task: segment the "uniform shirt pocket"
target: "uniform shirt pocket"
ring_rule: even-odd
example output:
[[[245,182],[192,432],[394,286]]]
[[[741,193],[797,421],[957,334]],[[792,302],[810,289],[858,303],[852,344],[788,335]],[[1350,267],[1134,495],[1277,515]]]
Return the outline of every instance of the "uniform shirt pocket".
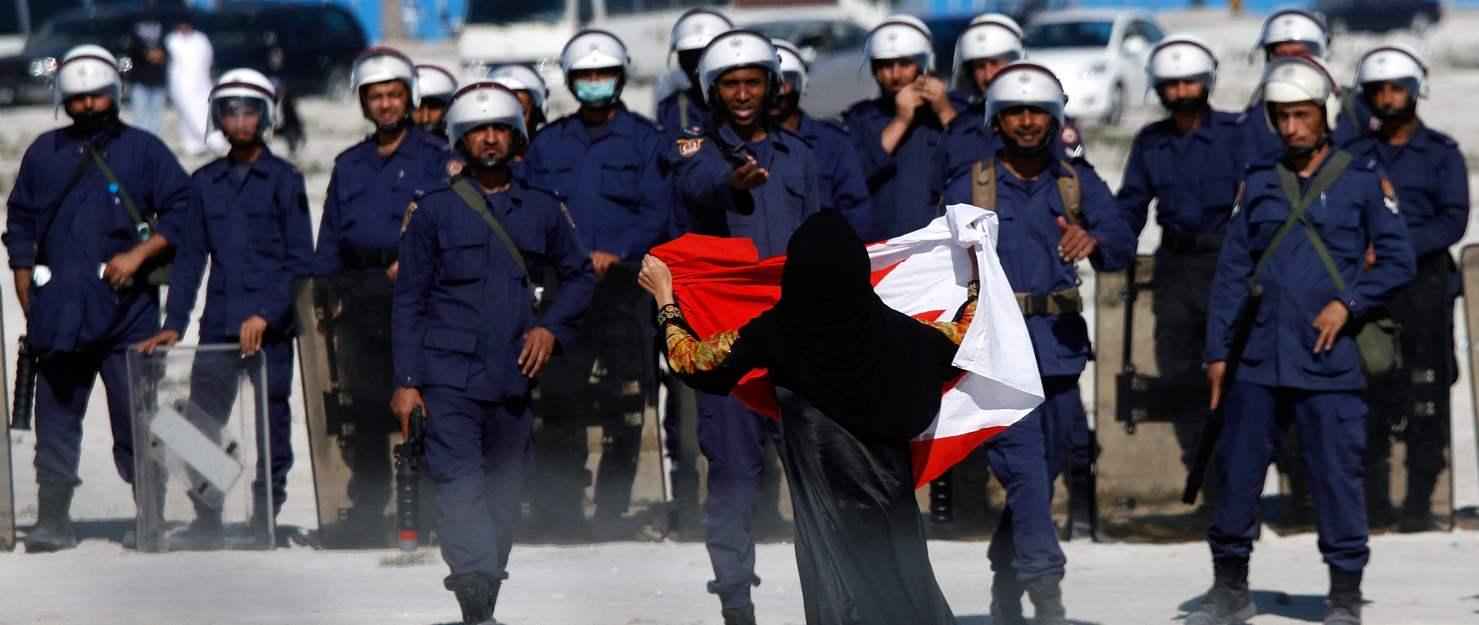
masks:
[[[459,389],[466,388],[468,375],[472,361],[477,352],[478,335],[475,331],[449,327],[434,326],[427,328],[421,344],[425,351],[425,369],[424,378],[427,385],[446,386]]]
[[[438,238],[441,249],[440,268],[440,280],[446,283],[461,283],[479,280],[487,272],[488,237],[484,229],[461,228],[440,232]]]
[[[633,164],[602,165],[601,170],[600,190],[602,195],[624,205],[635,204],[638,198],[638,165]]]
[[[1359,214],[1353,206],[1333,206],[1319,206],[1317,210],[1312,211],[1312,220],[1317,226],[1317,230],[1332,255],[1336,258],[1351,261],[1361,258],[1364,254],[1366,246],[1365,236],[1362,231]]]

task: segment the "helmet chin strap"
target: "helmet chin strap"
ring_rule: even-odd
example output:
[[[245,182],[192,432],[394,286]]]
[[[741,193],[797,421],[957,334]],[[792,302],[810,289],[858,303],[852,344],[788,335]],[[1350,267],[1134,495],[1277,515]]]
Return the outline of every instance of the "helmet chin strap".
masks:
[[[1321,148],[1330,143],[1330,138],[1331,132],[1323,132],[1320,138],[1313,145],[1304,147],[1286,147],[1285,152],[1286,159],[1299,159],[1308,157]]]

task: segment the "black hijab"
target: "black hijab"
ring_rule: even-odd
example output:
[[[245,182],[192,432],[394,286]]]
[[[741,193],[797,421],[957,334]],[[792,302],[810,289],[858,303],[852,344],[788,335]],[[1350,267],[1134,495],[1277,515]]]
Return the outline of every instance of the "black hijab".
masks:
[[[776,384],[792,390],[861,439],[901,441],[913,438],[929,426],[939,409],[942,384],[959,372],[949,365],[957,349],[942,333],[886,306],[872,289],[870,261],[863,243],[846,221],[835,212],[819,212],[805,221],[788,242],[780,302],[741,329],[741,341],[762,357]]]

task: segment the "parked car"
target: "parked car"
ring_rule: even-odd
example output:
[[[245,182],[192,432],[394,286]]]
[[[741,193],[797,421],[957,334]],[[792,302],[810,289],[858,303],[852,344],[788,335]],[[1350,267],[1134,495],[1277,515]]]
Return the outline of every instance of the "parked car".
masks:
[[[104,46],[117,56],[126,83],[133,63],[127,56],[131,25],[146,19],[160,21],[168,31],[188,14],[196,28],[208,36],[214,50],[214,70],[218,72],[237,67],[251,67],[282,81],[289,91],[298,95],[346,92],[353,60],[366,48],[365,35],[351,13],[333,5],[262,4],[233,4],[218,12],[189,13],[179,8],[87,8],[60,13],[40,27],[31,37],[21,54],[0,59],[0,104],[51,102],[51,83],[59,59],[74,46],[89,43]]]
[[[1063,84],[1068,96],[1066,114],[1081,120],[1095,120],[1110,125],[1117,125],[1128,106],[1144,104],[1147,87],[1144,68],[1149,52],[1163,37],[1163,31],[1147,13],[1106,10],[1066,10],[1042,13],[1026,28],[1024,42],[1029,60],[1051,69]]]
[[[132,24],[147,19],[157,20],[171,28],[186,11],[176,8],[147,8],[106,7],[76,9],[58,14],[33,33],[20,54],[0,59],[0,104],[38,103],[52,101],[52,79],[60,58],[72,47],[88,43],[100,45],[117,55],[126,80],[133,63],[126,56]]]
[[[1325,15],[1328,23],[1334,32],[1364,31],[1369,32],[1384,32],[1409,28],[1421,33],[1440,21],[1443,12],[1441,0],[1319,0],[1316,4],[1316,9]]]
[[[321,94],[339,96],[347,93],[353,61],[367,46],[366,37],[356,18],[347,10],[331,4],[288,4],[264,2],[252,4],[227,4],[221,11],[198,13],[196,27],[210,38],[215,51],[215,68],[217,72],[238,67],[250,67],[281,81],[290,92],[300,95]]]

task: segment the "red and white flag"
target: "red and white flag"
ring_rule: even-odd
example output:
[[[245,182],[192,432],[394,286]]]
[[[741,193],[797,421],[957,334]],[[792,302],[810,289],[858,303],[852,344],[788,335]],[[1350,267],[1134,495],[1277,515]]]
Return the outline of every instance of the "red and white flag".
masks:
[[[916,487],[922,486],[967,456],[971,451],[1022,418],[1044,400],[1041,382],[1027,328],[996,253],[998,226],[996,214],[969,204],[950,205],[945,214],[920,230],[868,246],[875,290],[888,306],[924,321],[949,320],[967,299],[966,286],[973,277],[972,255],[979,266],[981,289],[975,317],[953,362],[965,374],[942,389],[941,410],[930,426],[911,442]],[[686,303],[684,314],[700,337],[738,328],[778,302],[784,256],[761,260],[749,240],[688,235],[651,251],[671,267],[677,299]],[[747,375],[732,393],[753,410],[775,417],[779,414],[773,389],[764,370]]]

